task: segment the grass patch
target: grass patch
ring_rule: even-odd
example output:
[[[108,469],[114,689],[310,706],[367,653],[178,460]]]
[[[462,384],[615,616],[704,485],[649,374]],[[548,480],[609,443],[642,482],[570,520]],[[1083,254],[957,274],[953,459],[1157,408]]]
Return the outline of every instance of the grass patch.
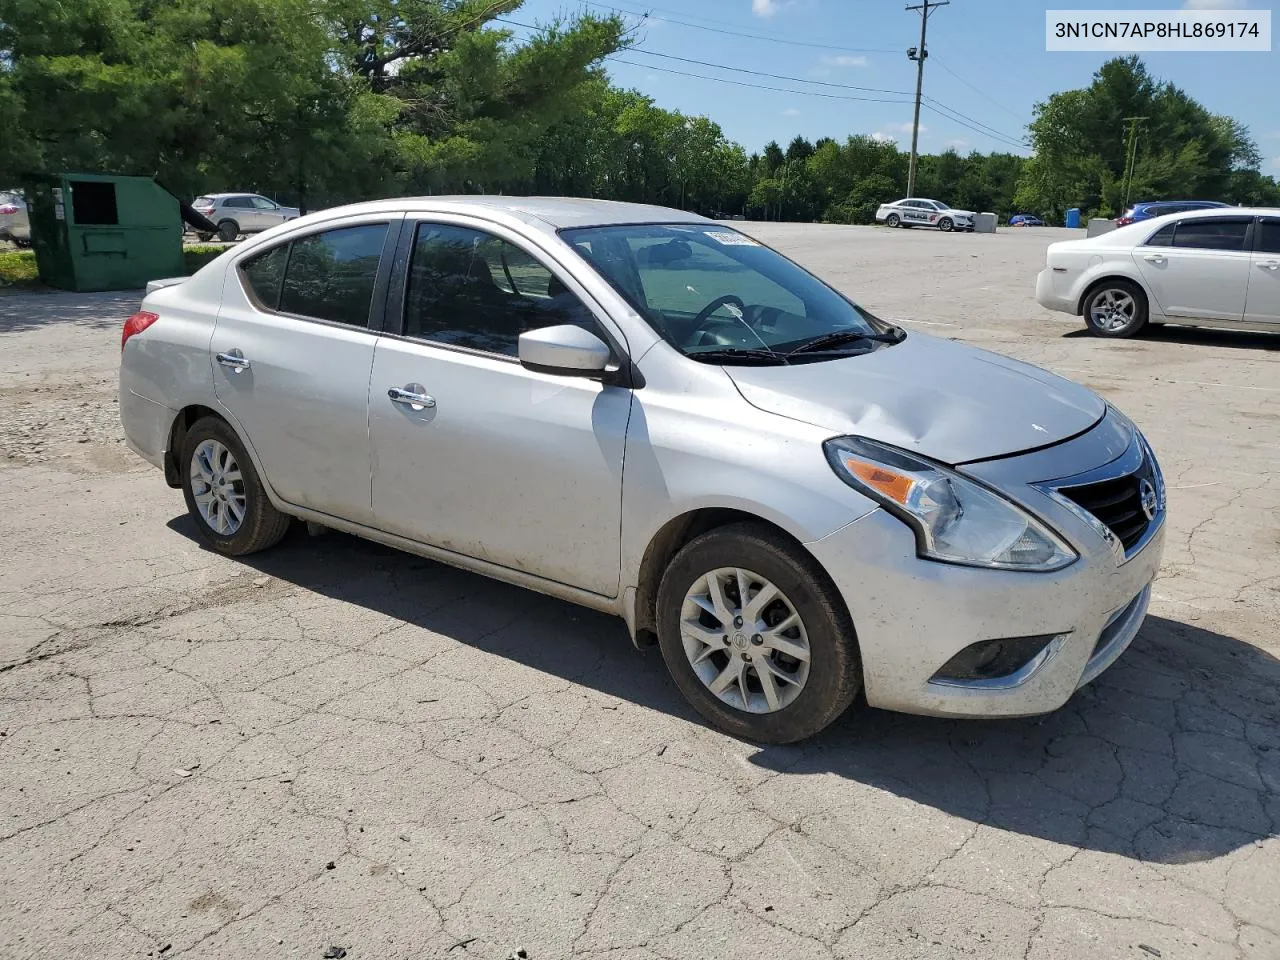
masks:
[[[39,282],[34,252],[27,250],[0,252],[0,287],[30,287],[37,286]]]

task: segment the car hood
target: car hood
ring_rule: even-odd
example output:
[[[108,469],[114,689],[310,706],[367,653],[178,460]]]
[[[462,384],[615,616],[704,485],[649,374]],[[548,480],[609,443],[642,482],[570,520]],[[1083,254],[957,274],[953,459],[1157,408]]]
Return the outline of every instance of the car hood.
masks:
[[[1100,420],[1106,411],[1104,401],[1090,390],[1041,369],[993,353],[914,332],[902,342],[867,354],[830,361],[771,367],[728,366],[724,368],[746,400],[757,408],[828,429],[835,435],[858,435],[917,452],[950,465],[998,457],[1048,445],[1082,433]]]
[[[944,211],[939,211],[940,215],[959,215],[973,217],[977,215],[974,211],[964,210],[962,209],[952,208]]]

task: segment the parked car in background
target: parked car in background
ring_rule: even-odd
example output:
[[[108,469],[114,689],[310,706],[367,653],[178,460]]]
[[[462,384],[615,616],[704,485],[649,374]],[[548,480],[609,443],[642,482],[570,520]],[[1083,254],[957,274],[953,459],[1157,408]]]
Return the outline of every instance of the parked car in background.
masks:
[[[936,228],[944,232],[958,231],[973,232],[975,212],[955,209],[939,201],[921,198],[908,198],[879,206],[875,220],[891,227],[909,228],[915,226]]]
[[[624,617],[636,642],[655,639],[678,688],[706,718],[733,735],[764,742],[791,742],[823,730],[859,696],[885,709],[951,716],[1022,716],[1056,709],[1118,658],[1142,625],[1163,546],[1164,491],[1156,460],[1136,426],[1088,389],[1021,362],[886,323],[746,233],[681,210],[592,200],[485,197],[393,199],[327,210],[245,243],[188,278],[155,283],[121,333],[120,408],[126,442],[182,490],[195,528],[213,550],[240,556],[275,545],[295,516]]]
[[[21,247],[29,247],[31,243],[30,225],[27,206],[22,194],[16,191],[0,191],[0,240],[7,240]]]
[[[263,196],[246,193],[222,193],[206,195],[197,198],[192,205],[195,210],[217,225],[219,239],[228,242],[235,240],[238,235],[261,232],[284,222],[298,218],[299,212],[298,208],[282,206]],[[211,239],[212,234],[199,234],[200,240],[205,241]]]
[[[1040,227],[1045,226],[1045,222],[1040,218],[1033,215],[1024,214],[1020,214],[1009,217],[1008,226],[1013,227]]]
[[[1045,269],[1038,275],[1036,296],[1039,303],[1050,309],[1081,316],[1091,333],[1101,337],[1132,337],[1149,324],[1169,323],[1280,332],[1280,209],[1231,208],[1194,211],[1135,223],[1092,238],[1054,243],[1048,247]]]
[[[1136,204],[1114,221],[1118,227],[1167,215],[1189,212],[1195,210],[1229,208],[1230,204],[1214,201],[1161,201],[1157,202],[1145,202]]]

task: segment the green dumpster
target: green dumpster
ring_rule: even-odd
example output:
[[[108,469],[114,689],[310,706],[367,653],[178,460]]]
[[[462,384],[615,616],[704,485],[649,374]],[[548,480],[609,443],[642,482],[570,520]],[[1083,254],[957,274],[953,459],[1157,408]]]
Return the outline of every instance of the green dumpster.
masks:
[[[60,174],[25,178],[32,237],[40,279],[46,285],[74,291],[124,290],[142,288],[151,280],[186,274],[181,240],[183,231],[179,200],[150,178],[85,174]]]

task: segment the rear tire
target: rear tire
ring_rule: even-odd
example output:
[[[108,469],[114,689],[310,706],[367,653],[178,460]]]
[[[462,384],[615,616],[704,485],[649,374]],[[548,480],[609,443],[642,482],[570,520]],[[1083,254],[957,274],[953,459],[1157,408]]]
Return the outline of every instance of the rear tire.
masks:
[[[812,557],[779,532],[762,524],[747,522],[718,528],[694,539],[677,553],[665,572],[658,592],[657,617],[659,647],[674,681],[691,705],[714,726],[736,737],[761,743],[784,744],[812,737],[836,720],[853,702],[862,685],[862,669],[851,619],[831,579]],[[778,599],[753,612],[736,587],[733,573],[720,580],[725,570],[747,575],[747,601],[759,597],[768,584],[778,590]],[[707,608],[711,576],[715,576],[726,613],[717,616]],[[717,695],[710,686],[729,672],[738,677]],[[772,697],[765,691],[760,670],[768,674]],[[808,661],[790,655],[781,648],[807,653]],[[728,614],[744,614],[741,624]]]
[[[201,537],[215,551],[232,556],[243,556],[274,546],[287,532],[292,518],[275,509],[269,500],[254,466],[238,437],[226,422],[216,417],[205,417],[196,422],[185,434],[179,465],[185,502]]]
[[[1116,339],[1134,337],[1147,326],[1149,311],[1147,298],[1142,289],[1133,282],[1117,278],[1104,281],[1091,291],[1086,297],[1083,309],[1084,320],[1090,333],[1098,337]]]
[[[901,218],[896,214],[890,214],[886,219],[886,225],[891,228],[898,228],[901,224]]]
[[[207,243],[211,241],[213,234],[207,233],[198,233],[197,236],[198,240],[202,243]]]
[[[220,240],[230,243],[236,239],[240,232],[239,226],[235,221],[229,220],[224,220],[218,223],[218,235]]]

